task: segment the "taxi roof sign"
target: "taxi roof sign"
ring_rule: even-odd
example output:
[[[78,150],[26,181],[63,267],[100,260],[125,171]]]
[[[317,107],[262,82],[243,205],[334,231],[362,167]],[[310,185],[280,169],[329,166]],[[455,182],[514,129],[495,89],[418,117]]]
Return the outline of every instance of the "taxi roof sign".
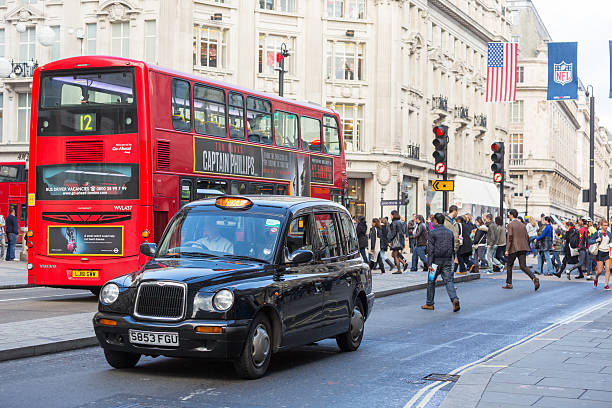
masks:
[[[252,201],[246,198],[242,197],[232,197],[224,196],[222,197],[218,197],[215,201],[215,205],[220,208],[224,209],[243,210],[249,209],[253,205]]]

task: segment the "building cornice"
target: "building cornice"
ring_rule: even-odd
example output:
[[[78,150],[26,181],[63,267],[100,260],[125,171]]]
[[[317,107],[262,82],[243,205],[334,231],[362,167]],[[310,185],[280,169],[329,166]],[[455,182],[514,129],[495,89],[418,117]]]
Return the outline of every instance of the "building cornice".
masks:
[[[499,35],[495,35],[488,30],[459,8],[447,0],[428,0],[428,5],[435,8],[460,25],[466,28],[474,35],[486,43],[496,41],[502,41],[505,39]]]

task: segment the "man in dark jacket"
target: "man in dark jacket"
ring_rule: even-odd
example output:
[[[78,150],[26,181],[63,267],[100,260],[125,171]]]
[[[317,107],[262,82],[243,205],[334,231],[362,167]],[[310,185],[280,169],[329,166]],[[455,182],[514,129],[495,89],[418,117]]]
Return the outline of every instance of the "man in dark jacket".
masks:
[[[456,312],[460,310],[460,303],[455,290],[453,268],[454,241],[454,236],[452,231],[444,227],[445,217],[443,213],[436,213],[434,217],[434,229],[429,233],[428,240],[428,257],[429,273],[427,285],[427,303],[420,308],[427,310],[434,310],[435,283],[438,275],[442,274],[448,295],[453,305],[453,311]],[[437,266],[434,272],[434,265],[438,265]]]
[[[360,253],[365,263],[369,264],[369,261],[367,257],[366,250],[368,246],[367,228],[367,224],[364,216],[360,216],[356,227],[356,231]]]
[[[8,248],[6,256],[6,261],[13,261],[15,258],[15,251],[16,241],[18,234],[18,224],[17,219],[15,215],[15,209],[11,207],[9,214],[6,219],[6,232],[8,240]]]
[[[424,271],[428,270],[426,254],[426,249],[428,237],[428,231],[425,225],[424,218],[420,215],[416,215],[415,218],[414,240],[415,244],[412,254],[412,260],[411,271],[417,271],[418,267],[418,261],[420,258],[423,263],[423,269]]]

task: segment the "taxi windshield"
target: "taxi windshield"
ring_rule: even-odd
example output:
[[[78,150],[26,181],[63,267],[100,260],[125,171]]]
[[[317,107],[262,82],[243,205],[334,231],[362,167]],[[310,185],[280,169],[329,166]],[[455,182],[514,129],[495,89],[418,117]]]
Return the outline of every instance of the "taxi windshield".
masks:
[[[167,233],[160,244],[158,257],[194,257],[198,258],[219,257],[259,261],[268,263],[272,262],[274,251],[280,231],[281,223],[281,217],[267,214],[218,210],[204,211],[193,208],[186,208],[171,224]]]

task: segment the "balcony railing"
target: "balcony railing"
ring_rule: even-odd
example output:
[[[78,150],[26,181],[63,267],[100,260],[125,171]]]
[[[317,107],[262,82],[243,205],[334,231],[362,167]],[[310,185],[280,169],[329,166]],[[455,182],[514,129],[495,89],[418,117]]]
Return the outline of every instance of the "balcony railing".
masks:
[[[483,114],[479,115],[475,115],[474,118],[474,126],[486,128],[487,126],[487,116]]]
[[[414,159],[419,160],[420,154],[420,145],[418,144],[409,144],[407,147],[408,157]]]
[[[9,74],[9,78],[32,77],[34,73],[34,71],[38,66],[37,61],[33,60],[28,61],[24,62],[16,62],[13,60],[11,60],[11,73]]]
[[[443,96],[434,97],[436,96],[432,97],[432,109],[436,109],[448,112],[448,99]]]
[[[460,106],[462,107],[455,107],[455,117],[465,120],[469,120],[470,118],[469,113],[469,109],[466,107]]]
[[[525,165],[525,159],[523,158],[510,158],[509,163],[510,166],[521,166]]]

